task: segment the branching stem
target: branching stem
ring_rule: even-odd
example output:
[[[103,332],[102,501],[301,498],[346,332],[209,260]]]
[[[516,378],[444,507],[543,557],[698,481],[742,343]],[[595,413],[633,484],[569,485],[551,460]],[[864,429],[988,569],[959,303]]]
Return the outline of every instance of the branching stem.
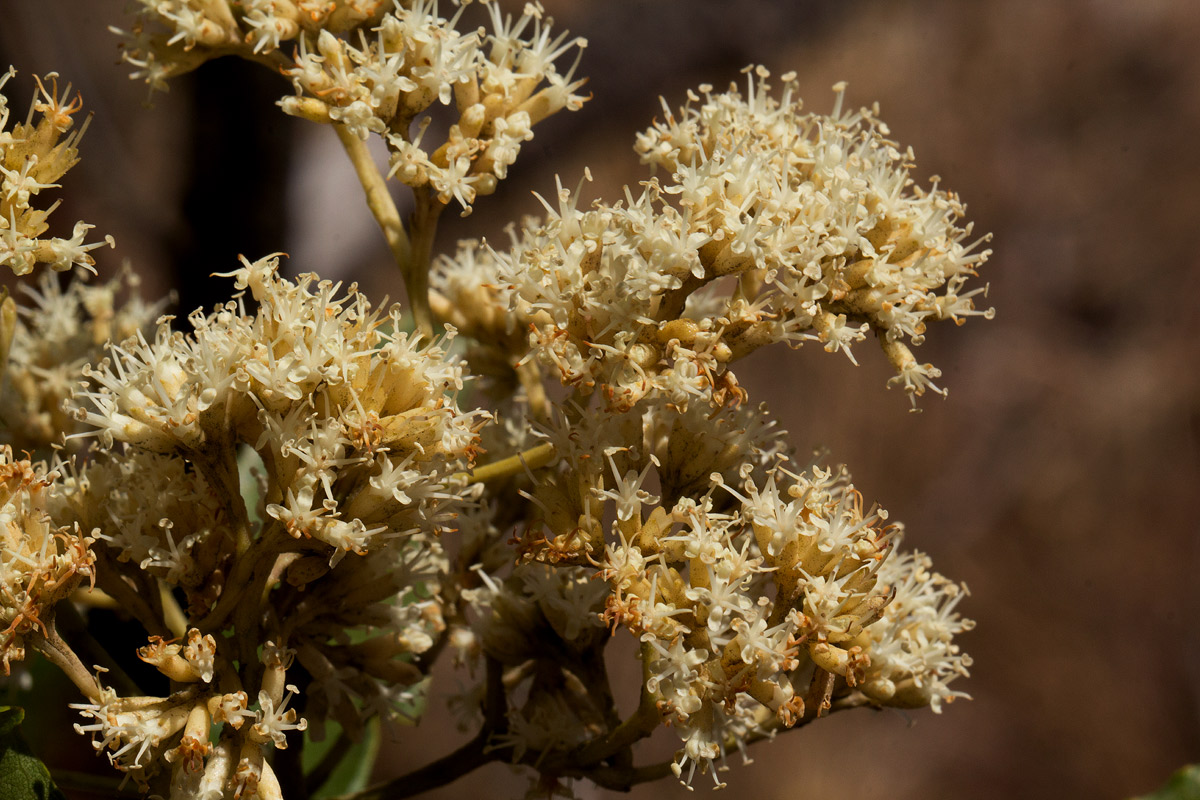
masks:
[[[662,721],[653,694],[647,689],[646,684],[649,673],[649,662],[654,652],[648,643],[642,643],[641,648],[642,672],[642,686],[638,708],[606,736],[592,742],[582,748],[571,761],[584,766],[600,762],[631,746],[636,742],[650,735]]]
[[[495,660],[487,658],[485,721],[477,735],[453,752],[410,773],[337,800],[401,800],[450,783],[484,765],[501,759],[508,748],[488,748],[489,742],[495,733],[503,732],[506,726],[506,703],[502,675],[502,666]]]
[[[45,633],[34,629],[27,637],[37,651],[58,667],[91,702],[99,703],[101,695],[101,689],[96,679],[71,648],[60,637],[52,621],[45,627]]]
[[[253,542],[250,549],[244,554],[239,556],[220,596],[215,607],[205,617],[193,625],[203,632],[218,631],[226,619],[235,609],[249,586],[260,562],[268,562],[264,566],[268,574],[275,559],[287,546],[291,537],[284,533],[276,533],[277,529],[268,527],[260,538]]]
[[[413,246],[385,180],[371,155],[366,143],[341,124],[333,124],[334,129],[353,166],[364,191],[368,207],[383,232],[392,257],[401,270],[418,328],[427,335],[432,335],[432,321],[428,300],[427,256],[423,265],[417,265]],[[432,239],[432,233],[418,227],[418,232]]]
[[[70,601],[58,603],[55,609],[54,616],[56,635],[65,636],[65,640],[69,640],[71,648],[79,654],[80,660],[106,670],[106,681],[123,696],[136,696],[146,694],[116,661],[108,650],[93,636],[88,627],[88,623]]]

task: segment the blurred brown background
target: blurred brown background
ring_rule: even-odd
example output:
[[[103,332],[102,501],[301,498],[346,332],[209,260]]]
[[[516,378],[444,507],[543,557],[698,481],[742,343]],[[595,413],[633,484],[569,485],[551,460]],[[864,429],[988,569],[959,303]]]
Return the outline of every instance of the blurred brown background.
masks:
[[[921,356],[942,367],[950,397],[925,399],[923,415],[908,415],[905,397],[883,389],[888,370],[865,345],[857,369],[814,348],[758,354],[758,374],[741,371],[753,397],[768,400],[801,447],[823,446],[852,467],[859,487],[909,526],[909,544],[932,552],[939,570],[968,582],[973,596],[960,607],[979,624],[962,642],[975,659],[969,702],[957,702],[942,715],[857,712],[838,716],[753,750],[757,764],[725,774],[730,797],[949,798],[1124,797],[1156,788],[1179,764],[1200,761],[1198,595],[1193,577],[1200,563],[1195,497],[1200,486],[1200,264],[1193,245],[1200,226],[1200,4],[1178,0],[823,2],[566,2],[545,3],[562,26],[591,40],[582,65],[596,98],[581,112],[543,123],[500,193],[463,221],[448,215],[442,248],[461,235],[498,237],[506,221],[538,209],[529,191],[551,192],[556,171],[572,186],[587,164],[597,177],[593,192],[607,196],[644,176],[629,146],[666,98],[675,106],[699,82],[726,84],[749,62],[798,72],[809,108],[829,109],[833,82],[848,79],[850,103],[879,102],[896,139],[915,148],[922,181],[935,173],[965,199],[978,231],[994,231],[994,255],[983,271],[998,318],[933,329]],[[121,0],[5,0],[0,13],[0,60],[29,74],[56,69],[79,87],[96,117],[83,145],[84,161],[65,180],[59,224],[82,217],[119,240],[105,267],[130,257],[153,295],[179,285],[183,312],[225,296],[228,287],[203,276],[233,268],[233,255],[287,250],[294,269],[356,275],[376,297],[400,290],[331,133],[284,118],[269,104],[287,85],[237,65],[212,64],[143,111],[144,87],[127,82],[105,24],[121,24]],[[442,725],[396,730],[379,776],[401,774],[442,754],[467,737]],[[494,764],[435,796],[520,797],[525,783]],[[639,797],[684,797],[682,788],[667,782],[638,788]],[[579,797],[616,796],[580,784]],[[11,94],[23,114],[23,91]]]

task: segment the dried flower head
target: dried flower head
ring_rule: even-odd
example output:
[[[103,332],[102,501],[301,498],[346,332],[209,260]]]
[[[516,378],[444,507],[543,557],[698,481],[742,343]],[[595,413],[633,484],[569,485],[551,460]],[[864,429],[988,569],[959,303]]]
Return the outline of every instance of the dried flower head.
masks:
[[[94,580],[92,540],[75,527],[55,524],[46,509],[57,473],[47,471],[43,464],[14,459],[11,447],[0,445],[0,602],[0,659],[7,675],[11,661],[24,659],[27,636],[47,633],[47,621],[57,603],[67,597],[83,579]]]

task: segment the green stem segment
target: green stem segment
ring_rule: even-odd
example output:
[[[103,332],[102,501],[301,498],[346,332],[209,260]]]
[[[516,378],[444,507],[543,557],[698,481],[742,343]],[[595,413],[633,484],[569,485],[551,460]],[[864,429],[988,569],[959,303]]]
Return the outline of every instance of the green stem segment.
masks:
[[[353,166],[365,193],[367,205],[383,232],[393,258],[401,270],[418,330],[429,337],[433,334],[433,322],[428,297],[428,270],[438,216],[444,206],[428,193],[418,193],[411,223],[415,239],[410,239],[384,178],[374,161],[365,142],[347,129],[344,125],[334,124],[334,129]]]
[[[649,644],[643,643],[641,647],[642,673],[642,686],[638,708],[606,736],[598,739],[577,752],[574,762],[584,766],[593,765],[610,758],[650,735],[661,724],[662,716],[658,710],[655,697],[647,687],[647,680],[650,676],[649,663],[653,656],[653,651]]]
[[[402,266],[410,303],[418,330],[430,337],[433,331],[433,318],[429,300],[429,273],[438,220],[445,207],[433,194],[427,186],[415,192],[415,207],[410,219],[412,238],[410,260],[406,267]]]
[[[464,477],[472,483],[485,483],[517,475],[527,469],[532,470],[551,464],[556,455],[553,445],[549,443],[544,443],[495,462],[480,466],[469,472],[459,474],[455,477]]]

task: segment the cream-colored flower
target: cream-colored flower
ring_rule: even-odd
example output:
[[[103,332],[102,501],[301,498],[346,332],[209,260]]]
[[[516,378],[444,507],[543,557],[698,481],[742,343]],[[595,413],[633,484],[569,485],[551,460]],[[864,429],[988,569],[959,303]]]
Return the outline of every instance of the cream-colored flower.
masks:
[[[780,97],[771,92],[765,68],[749,71],[745,96],[734,87],[720,94],[704,86],[677,115],[664,105],[664,118],[638,137],[636,148],[644,161],[665,172],[619,200],[581,208],[577,196],[558,185],[555,201],[544,201],[545,220],[526,220],[507,253],[465,242],[457,257],[441,262],[434,274],[435,308],[466,330],[494,333],[498,320],[506,320],[506,332],[528,331],[528,349],[506,337],[493,340],[508,361],[532,357],[585,396],[599,391],[609,410],[628,409],[650,397],[664,397],[681,410],[698,401],[720,406],[745,399],[730,367],[732,362],[765,345],[783,342],[795,347],[812,339],[858,363],[851,347],[875,331],[903,387],[913,398],[933,388],[934,367],[918,366],[909,348],[921,344],[930,322],[993,314],[973,306],[984,290],[963,288],[989,254],[962,221],[966,209],[956,196],[937,187],[921,189],[908,176],[913,154],[899,150],[873,108],[843,113],[841,85],[832,115],[802,112],[793,76],[787,75]]]
[[[29,274],[39,262],[61,272],[76,266],[91,270],[94,260],[89,252],[106,243],[112,245],[111,236],[103,242],[86,243],[86,235],[93,226],[77,221],[69,238],[46,236],[49,226],[47,220],[58,203],[44,204],[39,202],[42,191],[60,186],[57,182],[79,160],[77,146],[88,123],[76,128],[74,117],[83,106],[80,97],[71,98],[70,85],[59,95],[56,73],[45,77],[50,86],[48,90],[41,79],[26,122],[8,128],[10,113],[5,95],[0,94],[0,266],[7,266],[17,275]],[[0,75],[0,91],[16,72],[11,68]]]

